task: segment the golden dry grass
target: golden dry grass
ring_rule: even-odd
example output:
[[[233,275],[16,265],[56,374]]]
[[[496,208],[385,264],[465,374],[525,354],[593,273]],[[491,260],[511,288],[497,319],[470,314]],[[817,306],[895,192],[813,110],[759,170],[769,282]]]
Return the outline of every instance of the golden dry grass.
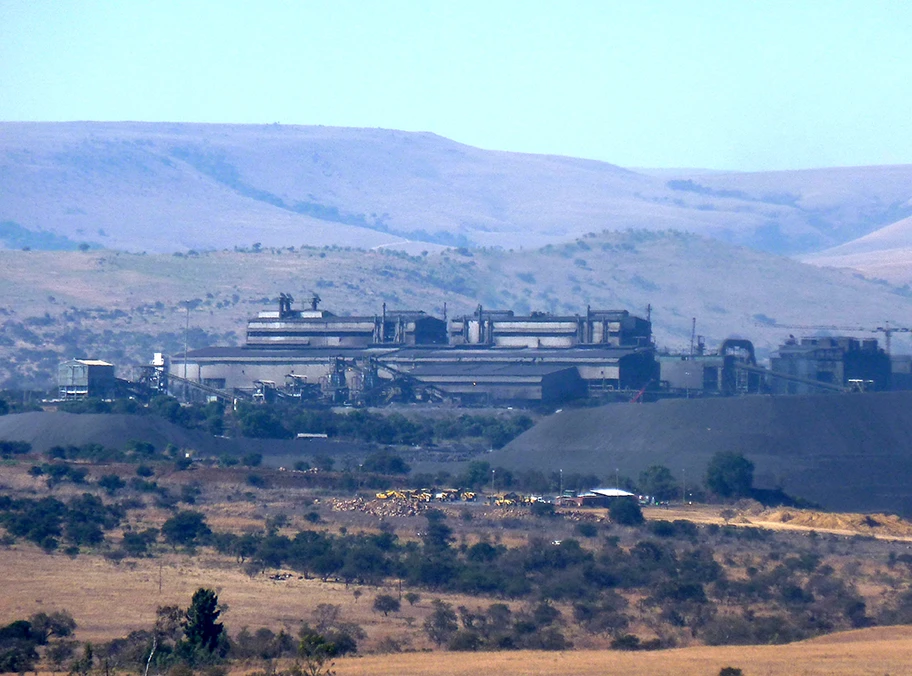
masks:
[[[406,617],[419,626],[430,609],[427,595],[415,608],[404,603],[401,614],[384,618],[370,610],[375,588],[363,588],[363,596],[357,601],[352,593],[356,587],[310,580],[274,581],[263,575],[252,578],[242,573],[234,562],[207,553],[192,559],[178,554],[116,565],[98,556],[82,555],[74,560],[62,555],[45,556],[28,544],[0,551],[0,569],[3,573],[0,601],[0,621],[7,621],[43,610],[66,608],[79,621],[78,639],[98,641],[124,635],[131,630],[150,627],[157,605],[184,605],[198,586],[215,587],[230,607],[224,618],[232,633],[244,626],[295,629],[321,602],[342,604],[345,619],[363,624],[369,635],[363,647],[369,650],[385,637],[412,637],[412,649],[427,649],[415,628],[408,628]],[[912,627],[887,627],[836,634],[785,646],[695,647],[647,653],[628,653],[604,650],[583,650],[561,653],[528,652],[479,653],[419,652],[340,659],[335,666],[338,676],[405,676],[431,673],[446,676],[459,676],[493,671],[500,676],[623,673],[684,676],[715,675],[724,666],[740,667],[750,676],[890,674],[912,674]],[[455,596],[443,596],[453,604],[477,605],[480,600]],[[159,563],[162,571],[162,592],[158,591]]]
[[[338,676],[415,676],[426,674],[442,676],[471,676],[490,672],[499,676],[589,676],[593,674],[648,674],[652,676],[715,676],[723,666],[740,667],[746,676],[821,676],[896,675],[912,673],[912,627],[889,627],[836,634],[810,641],[780,646],[695,647],[655,652],[579,651],[558,653],[529,651],[489,653],[416,653],[340,659],[334,666]]]
[[[395,587],[377,588],[293,577],[282,581],[272,580],[269,575],[247,576],[233,559],[206,553],[191,558],[180,554],[168,554],[155,559],[142,559],[116,564],[96,555],[81,555],[74,560],[62,554],[46,555],[30,544],[0,550],[0,625],[43,611],[67,609],[78,622],[77,639],[99,641],[123,636],[133,630],[150,628],[154,622],[156,608],[165,605],[187,606],[194,591],[201,587],[215,588],[228,609],[222,618],[232,635],[245,626],[255,628],[264,626],[296,633],[302,621],[312,621],[313,612],[320,603],[341,605],[343,619],[361,624],[369,636],[363,646],[368,650],[385,637],[405,638],[414,649],[430,647],[419,628],[431,608],[432,595],[422,594],[422,600],[412,607],[403,599],[401,612],[385,617],[372,610],[373,597],[380,593],[397,594]],[[481,599],[453,594],[433,594],[456,606],[465,605],[473,608],[485,602]],[[159,571],[162,583],[159,594]]]

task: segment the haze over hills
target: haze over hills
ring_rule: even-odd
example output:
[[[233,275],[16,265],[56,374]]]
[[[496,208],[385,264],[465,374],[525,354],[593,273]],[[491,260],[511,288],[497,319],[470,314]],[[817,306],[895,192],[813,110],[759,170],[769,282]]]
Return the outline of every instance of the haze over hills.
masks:
[[[898,285],[912,285],[912,217],[908,217],[891,224],[862,237],[832,248],[803,257],[806,262],[823,266],[851,268],[858,270],[869,276],[883,279]]]
[[[607,229],[681,230],[778,253],[811,252],[843,243],[912,214],[912,166],[756,173],[631,171],[606,163],[570,158],[481,150],[426,133],[321,127],[76,122],[72,123],[0,123],[0,238],[10,248],[74,248],[79,243],[132,251],[165,252],[252,246],[327,245],[370,247],[392,245],[417,253],[443,245],[535,248]]]

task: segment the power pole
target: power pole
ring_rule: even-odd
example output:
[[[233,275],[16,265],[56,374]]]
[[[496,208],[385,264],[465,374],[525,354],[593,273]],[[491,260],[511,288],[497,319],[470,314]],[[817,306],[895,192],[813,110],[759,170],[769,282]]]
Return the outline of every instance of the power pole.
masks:
[[[190,302],[186,300],[186,315],[185,334],[185,338],[184,365],[184,379],[187,380],[188,370],[187,360],[188,346],[189,325],[190,309]]]
[[[695,316],[692,320],[692,332],[690,342],[690,357],[693,358],[694,354],[695,331],[696,321]]]

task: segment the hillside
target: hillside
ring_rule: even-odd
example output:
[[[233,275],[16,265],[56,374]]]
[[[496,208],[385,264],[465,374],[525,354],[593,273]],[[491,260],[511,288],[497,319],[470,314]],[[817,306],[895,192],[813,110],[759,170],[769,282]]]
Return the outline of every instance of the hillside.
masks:
[[[81,122],[77,123],[0,123],[0,238],[8,248],[74,248],[80,243],[113,249],[158,252],[288,245],[397,246],[416,254],[437,244],[536,248],[605,229],[682,230],[779,253],[817,250],[845,242],[912,213],[910,185],[912,167],[882,167],[748,174],[718,173],[641,173],[596,161],[481,150],[426,133],[320,127]]]
[[[189,302],[189,347],[242,344],[247,318],[274,305],[279,292],[289,292],[301,302],[316,291],[323,299],[322,307],[341,314],[378,313],[384,302],[391,308],[419,308],[438,315],[472,312],[480,302],[486,308],[511,308],[521,313],[537,310],[574,315],[592,308],[620,308],[643,314],[651,303],[657,345],[680,350],[690,344],[691,317],[711,348],[728,336],[739,335],[754,339],[762,355],[788,337],[789,330],[772,328],[770,324],[841,324],[877,327],[886,319],[898,325],[912,312],[912,297],[885,284],[690,235],[639,231],[593,235],[562,245],[522,251],[454,250],[414,257],[390,250],[366,251],[334,248],[203,253],[189,256],[128,254],[115,252],[0,252],[0,328],[0,383],[29,382],[50,385],[59,359],[79,355],[111,359],[129,377],[129,365],[147,363],[154,351],[173,353],[182,350]],[[909,351],[906,336],[896,336],[895,352]]]
[[[755,486],[762,488],[782,488],[786,493],[819,503],[828,509],[850,511],[888,511],[912,515],[912,489],[907,481],[912,469],[912,392],[839,395],[692,400],[667,400],[652,404],[615,404],[591,409],[565,410],[547,418],[486,459],[492,464],[519,469],[593,473],[607,478],[618,468],[620,474],[635,477],[649,465],[663,464],[692,484],[701,485],[708,460],[717,452],[740,451],[755,464]]]
[[[909,187],[912,167],[905,165],[894,166],[840,167],[778,172],[715,172],[691,174],[684,170],[675,176],[664,175],[682,189],[689,180],[694,184],[688,189],[709,196],[729,195],[733,198],[754,199],[761,194],[765,203],[791,207],[807,217],[808,223],[821,232],[828,233],[835,245],[858,238],[912,214],[912,191]],[[789,234],[786,225],[778,222],[779,215],[771,210],[769,222],[763,232],[771,242]]]
[[[802,257],[805,262],[822,266],[849,268],[857,270],[868,276],[883,279],[898,285],[909,285],[912,281],[912,217],[908,217],[886,226],[864,236],[841,245]]]

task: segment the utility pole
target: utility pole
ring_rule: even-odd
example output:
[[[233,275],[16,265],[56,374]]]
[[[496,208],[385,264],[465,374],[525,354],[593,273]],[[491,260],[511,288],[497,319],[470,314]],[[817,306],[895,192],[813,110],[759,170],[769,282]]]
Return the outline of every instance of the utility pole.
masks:
[[[682,469],[682,504],[686,504],[686,469]]]
[[[692,319],[692,330],[690,342],[690,357],[693,358],[694,354],[695,330],[696,323],[696,319],[694,316]]]
[[[184,365],[184,378],[186,381],[188,373],[187,371],[188,367],[187,363],[188,343],[189,328],[190,306],[190,302],[185,300],[186,314],[185,334],[185,338]]]

